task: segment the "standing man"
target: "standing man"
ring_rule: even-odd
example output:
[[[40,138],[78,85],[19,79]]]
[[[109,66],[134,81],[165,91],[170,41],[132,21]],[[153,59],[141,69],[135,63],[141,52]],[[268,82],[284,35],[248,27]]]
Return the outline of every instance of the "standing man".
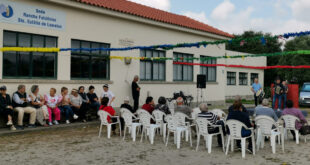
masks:
[[[258,78],[255,78],[254,80],[254,84],[253,82],[251,90],[254,94],[255,104],[256,107],[258,104],[258,97],[256,95],[257,92],[262,89],[262,87],[260,83],[259,85]]]
[[[281,100],[282,102],[282,94],[284,90],[284,88],[279,77],[278,79],[277,77],[276,82],[274,88],[274,94],[272,104],[272,108],[275,109],[275,105],[277,98],[278,100],[278,111],[280,111],[282,103]]]
[[[284,89],[282,94],[283,104],[283,109],[285,109],[286,108],[287,96],[289,90],[287,84],[286,80],[285,82],[284,80],[282,83]]]
[[[132,94],[134,102],[134,110],[136,111],[138,109],[139,105],[139,100],[140,92],[141,88],[140,88],[137,83],[139,80],[139,78],[136,74],[136,77],[135,75],[131,86],[132,88]]]
[[[102,99],[102,98],[106,97],[109,98],[109,101],[107,106],[109,106],[113,107],[114,105],[113,103],[115,99],[115,96],[112,91],[109,90],[109,88],[108,84],[105,84],[103,87],[103,91],[101,95],[101,101]]]

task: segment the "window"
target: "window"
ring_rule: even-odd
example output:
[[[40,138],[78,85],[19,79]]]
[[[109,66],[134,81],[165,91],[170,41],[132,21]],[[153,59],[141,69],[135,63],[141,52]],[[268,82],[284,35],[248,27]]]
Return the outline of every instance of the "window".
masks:
[[[236,85],[236,72],[227,72],[227,85]]]
[[[143,80],[160,81],[164,81],[165,79],[165,60],[161,60],[159,61],[147,59],[145,60],[141,60],[140,63],[140,77],[143,82]],[[149,57],[147,58],[156,57],[165,57],[165,53],[164,51],[150,50],[141,50],[140,52],[140,56],[143,57]]]
[[[109,79],[109,53],[108,51],[96,50],[88,51],[90,50],[81,50],[77,51],[71,51],[71,78],[76,79]],[[71,43],[71,47],[74,48],[109,48],[110,46],[109,44],[93,42],[77,40],[72,40]]]
[[[28,79],[36,78],[56,78],[57,70],[56,71],[57,65],[57,53],[52,53],[30,52],[3,52],[3,78],[30,78]],[[57,37],[53,37],[33,34],[16,32],[8,31],[4,31],[3,42],[3,47],[57,47]]]
[[[251,73],[251,85],[254,83],[254,79],[259,77],[259,74],[257,73]]]
[[[209,82],[216,82],[216,71],[217,71],[216,67],[210,67],[204,66],[200,66],[200,74],[202,74],[206,75],[206,81]],[[208,60],[204,60],[206,61],[201,60],[201,64],[216,64],[216,59],[210,59]],[[208,56],[199,56],[202,58],[203,58]]]
[[[173,67],[173,77],[174,81],[193,81],[193,66],[189,65],[174,64]],[[174,62],[186,62],[191,63],[194,61],[191,59],[187,59],[189,58],[193,58],[193,55],[189,54],[179,53],[174,52],[173,56],[174,58]]]
[[[248,73],[240,72],[239,75],[239,85],[248,85]]]

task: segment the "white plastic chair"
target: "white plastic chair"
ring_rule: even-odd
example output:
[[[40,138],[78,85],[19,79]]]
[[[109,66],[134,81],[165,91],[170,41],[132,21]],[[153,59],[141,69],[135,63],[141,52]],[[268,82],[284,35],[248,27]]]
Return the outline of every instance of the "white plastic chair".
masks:
[[[160,134],[163,135],[163,140],[165,143],[166,133],[166,125],[167,125],[164,121],[165,116],[166,118],[166,114],[163,112],[159,110],[157,110],[155,109],[152,114],[153,114],[153,115],[155,119],[156,124],[159,125],[160,125]]]
[[[186,126],[180,126],[178,120],[176,116],[171,115],[167,115],[165,119],[167,122],[167,133],[166,146],[167,146],[169,141],[169,137],[171,132],[174,133],[174,144],[178,145],[177,146],[177,150],[178,149],[180,148],[181,140],[181,134],[182,132],[186,132],[188,129],[188,127]]]
[[[125,140],[126,132],[126,128],[128,128],[128,129],[131,134],[131,136],[134,142],[136,139],[136,131],[138,126],[139,128],[142,124],[141,123],[133,122],[133,119],[137,119],[135,115],[130,112],[130,111],[125,109],[125,110],[122,111],[122,116],[123,118],[125,123],[124,128],[124,135],[123,140]]]
[[[199,113],[201,113],[201,109],[200,111],[199,107],[195,108],[194,108],[191,114],[192,115],[192,119],[196,120],[198,116]]]
[[[151,119],[155,120],[154,119],[149,113],[150,112],[148,112],[144,110],[140,110],[138,113],[138,115],[140,120],[140,124],[141,123],[143,127],[142,130],[141,140],[140,141],[142,142],[144,134],[145,134],[145,137],[149,136],[150,142],[152,145],[154,142],[155,134],[155,130],[158,128],[160,128],[160,125],[156,124],[151,124]]]
[[[193,121],[192,124],[189,122],[185,120],[189,119],[187,120],[194,120],[190,118],[185,114],[180,112],[175,113],[174,115],[176,118],[179,126],[183,126],[188,128],[187,129],[185,133],[185,138],[187,143],[190,138],[190,144],[192,148],[192,143],[191,128],[192,126],[196,126],[196,125]]]
[[[175,100],[173,100],[167,104],[169,105],[168,106],[170,111],[172,115],[174,114],[175,104]]]
[[[282,130],[274,120],[274,119],[268,116],[261,115],[257,117],[256,116],[255,121],[257,125],[257,142],[256,140],[257,149],[259,150],[260,146],[262,149],[264,146],[264,138],[266,137],[270,137],[270,141],[272,149],[272,152],[275,153],[276,151],[276,137],[278,137],[278,141],[280,145],[280,140],[282,143],[282,150],[284,153],[284,136]],[[273,128],[274,127],[276,128]],[[280,139],[281,137],[281,140]]]
[[[296,140],[296,144],[299,144],[299,130],[296,129],[296,122],[300,122],[299,118],[295,117],[297,116],[289,115],[284,115],[281,117],[284,121],[284,131],[285,137],[287,140],[288,130],[293,130],[295,133]]]
[[[219,109],[213,109],[211,112],[215,114],[221,118],[222,120],[226,121],[227,115],[223,110]]]
[[[198,151],[199,144],[200,140],[200,137],[203,136],[206,141],[206,146],[208,149],[208,153],[211,153],[212,144],[212,140],[213,136],[221,134],[222,142],[223,152],[225,152],[224,143],[224,137],[223,132],[221,126],[222,125],[213,125],[205,118],[199,117],[196,119],[197,129],[197,142],[196,151]],[[214,133],[210,134],[208,130],[210,129],[208,128],[218,128],[219,130],[219,132],[218,133]]]
[[[229,147],[231,144],[231,151],[235,150],[234,149],[234,140],[241,140],[242,158],[246,157],[245,156],[246,146],[246,140],[247,138],[251,138],[252,139],[253,155],[255,155],[255,140],[254,135],[253,128],[249,128],[244,124],[241,122],[237,120],[234,120],[230,119],[232,120],[227,120],[226,125],[228,126],[230,134],[228,136],[226,152],[226,156],[228,153]],[[242,137],[241,132],[242,128],[246,129],[247,130],[251,130],[251,135],[247,137]]]
[[[111,116],[108,112],[101,110],[98,111],[98,115],[100,118],[100,122],[101,120],[99,131],[99,137],[101,137],[102,129],[103,125],[106,125],[107,127],[107,136],[110,140],[111,134],[111,126],[114,124],[119,124],[120,135],[121,137],[121,128],[119,116]],[[113,123],[109,123],[107,119],[108,117],[108,115],[111,119],[113,118],[117,118],[117,121]]]

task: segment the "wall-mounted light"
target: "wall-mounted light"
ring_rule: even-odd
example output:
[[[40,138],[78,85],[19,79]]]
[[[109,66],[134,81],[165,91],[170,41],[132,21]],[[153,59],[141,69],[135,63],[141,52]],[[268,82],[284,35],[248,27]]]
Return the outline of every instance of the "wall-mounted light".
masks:
[[[131,64],[132,59],[129,57],[125,57],[124,60],[125,64],[127,65]]]

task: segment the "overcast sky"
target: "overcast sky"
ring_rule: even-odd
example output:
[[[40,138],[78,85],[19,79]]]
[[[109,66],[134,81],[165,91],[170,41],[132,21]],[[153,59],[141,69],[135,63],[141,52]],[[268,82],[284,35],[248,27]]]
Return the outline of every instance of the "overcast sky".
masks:
[[[178,14],[182,14],[213,26],[230,33],[241,33],[246,30],[253,30],[266,32],[270,32],[274,34],[281,34],[285,32],[295,32],[299,31],[310,30],[310,0],[130,0],[132,1]]]

